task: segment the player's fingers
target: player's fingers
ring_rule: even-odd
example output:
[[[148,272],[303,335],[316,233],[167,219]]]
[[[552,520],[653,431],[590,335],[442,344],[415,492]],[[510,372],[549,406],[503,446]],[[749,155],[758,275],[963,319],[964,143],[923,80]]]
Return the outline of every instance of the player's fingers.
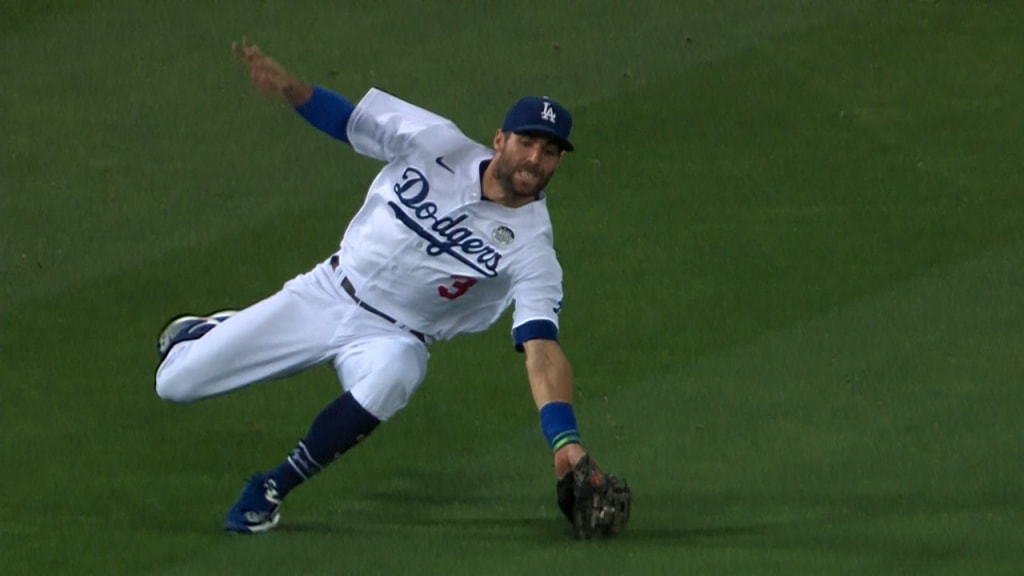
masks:
[[[239,56],[243,58],[247,58],[251,50],[251,45],[248,40],[247,36],[243,35],[240,43],[233,43],[233,48]]]
[[[261,50],[257,45],[250,42],[245,45],[245,49],[248,54],[252,54],[257,55],[261,54]]]
[[[259,56],[259,49],[256,47],[248,43],[247,39],[244,36],[242,43],[233,43],[233,50],[237,59],[247,64],[251,65],[256,57]]]

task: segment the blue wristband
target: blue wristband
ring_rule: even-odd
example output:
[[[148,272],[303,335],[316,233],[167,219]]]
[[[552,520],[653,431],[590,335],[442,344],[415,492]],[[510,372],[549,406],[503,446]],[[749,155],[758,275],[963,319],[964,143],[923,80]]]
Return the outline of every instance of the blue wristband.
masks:
[[[295,108],[296,112],[311,124],[334,138],[348,143],[347,132],[347,124],[354,109],[353,105],[341,95],[321,87],[314,85],[312,98],[301,106]]]
[[[556,451],[568,444],[581,443],[572,406],[565,402],[551,402],[544,405],[540,411],[541,423],[544,434],[553,451]]]

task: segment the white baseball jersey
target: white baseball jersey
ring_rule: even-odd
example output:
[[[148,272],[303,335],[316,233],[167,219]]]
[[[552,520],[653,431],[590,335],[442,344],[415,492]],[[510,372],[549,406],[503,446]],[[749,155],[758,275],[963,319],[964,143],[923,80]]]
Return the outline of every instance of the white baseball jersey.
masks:
[[[553,247],[552,228],[544,197],[519,208],[509,208],[485,199],[482,193],[482,174],[494,151],[469,139],[449,120],[376,89],[371,89],[356,106],[347,125],[348,140],[358,153],[387,163],[372,183],[364,204],[349,225],[341,242],[341,266],[362,300],[436,340],[448,340],[458,335],[486,330],[514,303],[513,333],[530,332],[529,327],[549,323],[556,332],[562,299],[562,272]]]

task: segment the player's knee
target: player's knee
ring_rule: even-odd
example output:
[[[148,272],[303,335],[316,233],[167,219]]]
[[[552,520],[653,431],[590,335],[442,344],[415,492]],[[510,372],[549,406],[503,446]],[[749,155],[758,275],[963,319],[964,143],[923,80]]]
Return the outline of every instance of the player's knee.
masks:
[[[199,399],[194,383],[194,379],[190,379],[186,371],[170,366],[162,365],[157,372],[155,380],[155,389],[159,398],[166,401],[176,403],[189,403]]]
[[[166,401],[174,403],[188,403],[193,401],[197,398],[185,387],[181,386],[177,386],[175,380],[171,378],[163,378],[158,376],[156,379],[156,392],[159,398]]]
[[[425,375],[424,366],[418,362],[391,362],[382,366],[371,376],[358,383],[351,391],[354,397],[368,412],[381,421],[386,421],[405,407],[421,383]]]

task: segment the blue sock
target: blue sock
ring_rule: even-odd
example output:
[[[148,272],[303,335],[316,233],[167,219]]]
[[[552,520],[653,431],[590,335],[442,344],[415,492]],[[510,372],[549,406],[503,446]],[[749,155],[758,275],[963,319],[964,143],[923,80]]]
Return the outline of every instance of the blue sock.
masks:
[[[306,436],[280,465],[270,472],[269,476],[274,479],[281,499],[293,489],[319,472],[339,456],[351,448],[368,435],[379,425],[380,421],[361,406],[347,391],[323,409],[312,423]]]

